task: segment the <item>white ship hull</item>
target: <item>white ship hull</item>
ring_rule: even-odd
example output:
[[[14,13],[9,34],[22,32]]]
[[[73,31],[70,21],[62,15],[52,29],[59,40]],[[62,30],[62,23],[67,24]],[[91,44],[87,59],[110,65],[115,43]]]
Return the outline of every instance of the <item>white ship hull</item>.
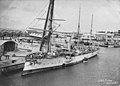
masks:
[[[58,58],[47,59],[43,59],[39,60],[39,63],[41,64],[30,65],[30,62],[25,62],[25,63],[22,75],[24,75],[32,73],[46,70],[59,68],[60,67],[62,66],[65,60],[66,59],[62,57],[58,57]]]
[[[91,53],[81,55],[73,57],[72,56],[73,60],[71,62],[67,63],[64,64],[68,65],[75,64],[83,61],[85,58],[89,59],[97,55],[98,53],[98,51],[98,50]]]
[[[38,64],[36,64],[30,65],[30,62],[25,62],[25,63],[22,75],[27,75],[28,74],[37,72],[47,70],[54,69],[67,66],[75,64],[83,61],[85,59],[83,58],[88,58],[89,59],[97,55],[98,54],[98,50],[87,54],[86,54],[75,56],[74,55],[71,59],[67,59],[64,57],[60,57],[48,59],[40,59],[38,60]]]

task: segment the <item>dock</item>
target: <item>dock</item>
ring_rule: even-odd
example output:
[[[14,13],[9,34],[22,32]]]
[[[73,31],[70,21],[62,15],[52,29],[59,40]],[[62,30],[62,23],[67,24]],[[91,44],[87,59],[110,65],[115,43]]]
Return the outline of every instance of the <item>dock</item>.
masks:
[[[21,59],[11,59],[13,60],[9,59],[11,60],[1,61],[0,64],[0,73],[4,73],[17,70],[23,68],[24,66],[24,62],[25,62],[24,58],[19,58]]]
[[[24,67],[24,63],[25,63],[25,56],[26,56],[27,52],[24,51],[21,52],[20,50],[19,52],[10,52],[6,54],[1,56],[1,61],[0,61],[0,74],[2,74],[2,73],[6,73],[11,71],[15,71],[15,70],[22,69]],[[24,52],[24,53],[23,53]]]

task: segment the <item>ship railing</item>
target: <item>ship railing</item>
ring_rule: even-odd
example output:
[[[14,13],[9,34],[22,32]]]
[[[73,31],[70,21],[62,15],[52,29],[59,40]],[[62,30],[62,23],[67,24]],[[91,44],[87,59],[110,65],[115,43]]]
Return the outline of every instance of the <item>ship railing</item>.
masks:
[[[28,61],[35,60],[36,59],[40,59],[44,58],[45,53],[37,52],[33,53],[31,53],[27,55],[26,54],[25,60]]]
[[[36,65],[34,64],[40,64],[42,63],[37,61],[39,60],[35,59],[30,61],[30,65],[34,65],[32,64]]]

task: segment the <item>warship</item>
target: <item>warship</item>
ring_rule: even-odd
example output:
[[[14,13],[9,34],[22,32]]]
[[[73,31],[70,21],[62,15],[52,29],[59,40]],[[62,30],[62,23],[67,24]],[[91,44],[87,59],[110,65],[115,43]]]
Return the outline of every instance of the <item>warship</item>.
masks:
[[[53,32],[53,20],[56,20],[54,19],[53,18],[54,4],[54,0],[50,0],[49,4],[46,18],[43,32],[42,37],[42,38],[40,46],[40,51],[36,52],[33,52],[27,55],[25,61],[24,67],[23,70],[22,75],[25,75],[37,72],[53,69],[60,68],[75,64],[83,61],[87,59],[89,59],[97,55],[99,50],[100,49],[90,46],[85,46],[87,47],[77,45],[75,46],[68,44],[69,45],[68,48],[62,47],[58,47],[57,49],[53,50],[51,50],[52,45],[51,40],[52,36],[51,36]],[[47,25],[49,25],[48,30],[46,30]]]

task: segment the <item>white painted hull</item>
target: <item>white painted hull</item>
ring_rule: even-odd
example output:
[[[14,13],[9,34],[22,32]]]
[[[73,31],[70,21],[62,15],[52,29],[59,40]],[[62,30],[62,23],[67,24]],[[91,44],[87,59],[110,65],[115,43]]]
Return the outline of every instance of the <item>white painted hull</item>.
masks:
[[[72,56],[73,60],[70,62],[65,64],[69,64],[67,65],[71,64],[75,64],[81,62],[86,58],[89,59],[97,55],[98,53],[98,51],[94,51],[96,52],[86,54],[73,57]]]
[[[50,59],[41,59],[37,62],[40,62],[38,64],[30,65],[30,62],[25,62],[24,69],[23,70],[23,74],[21,75],[25,75],[31,73],[42,71],[52,69],[60,68],[60,67],[72,65],[83,61],[85,59],[83,58],[88,58],[89,59],[97,55],[98,53],[98,51],[94,51],[96,52],[81,55],[75,56],[70,59],[67,59],[63,57],[54,58]]]

